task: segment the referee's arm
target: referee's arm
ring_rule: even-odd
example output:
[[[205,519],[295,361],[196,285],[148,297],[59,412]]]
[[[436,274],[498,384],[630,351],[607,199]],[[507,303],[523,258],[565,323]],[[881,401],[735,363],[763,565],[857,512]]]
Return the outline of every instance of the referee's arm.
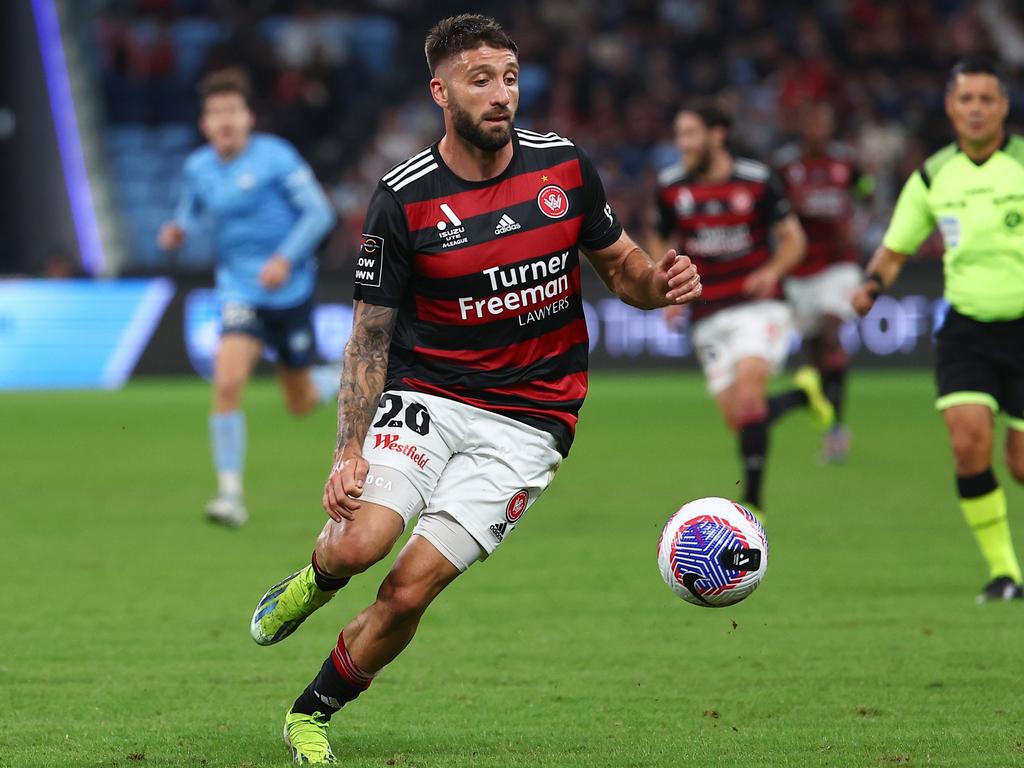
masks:
[[[896,252],[883,244],[879,246],[866,267],[867,276],[854,293],[851,299],[852,306],[857,313],[862,316],[869,312],[878,296],[890,287],[896,280],[910,254]]]
[[[906,182],[899,196],[885,237],[866,267],[867,276],[850,299],[855,312],[863,316],[869,312],[879,295],[892,286],[909,256],[913,254],[936,227],[928,202],[928,191],[920,171],[915,171]]]

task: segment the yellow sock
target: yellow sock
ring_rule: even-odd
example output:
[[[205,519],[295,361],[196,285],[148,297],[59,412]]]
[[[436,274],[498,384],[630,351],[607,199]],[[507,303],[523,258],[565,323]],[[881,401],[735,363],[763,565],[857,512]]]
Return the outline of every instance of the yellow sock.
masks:
[[[984,495],[970,499],[961,498],[960,503],[963,514],[974,535],[980,549],[989,567],[990,577],[1009,576],[1017,583],[1022,582],[1021,570],[1013,546],[1007,519],[1007,509],[1004,490],[1000,487]]]

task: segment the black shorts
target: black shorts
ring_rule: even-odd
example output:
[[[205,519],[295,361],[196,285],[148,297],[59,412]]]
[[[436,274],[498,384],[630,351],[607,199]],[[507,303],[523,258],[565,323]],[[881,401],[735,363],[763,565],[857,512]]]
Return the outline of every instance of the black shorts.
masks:
[[[957,404],[972,403],[988,405],[994,412],[1002,409],[1015,429],[1024,429],[1024,318],[1008,321],[982,322],[963,315],[950,308],[943,324],[937,335],[937,358],[936,377],[938,393],[937,407],[941,410]]]
[[[276,353],[277,362],[291,368],[307,368],[313,363],[315,349],[312,319],[312,299],[296,306],[278,309],[263,308],[237,301],[224,302],[221,309],[221,333],[239,333],[256,337]]]

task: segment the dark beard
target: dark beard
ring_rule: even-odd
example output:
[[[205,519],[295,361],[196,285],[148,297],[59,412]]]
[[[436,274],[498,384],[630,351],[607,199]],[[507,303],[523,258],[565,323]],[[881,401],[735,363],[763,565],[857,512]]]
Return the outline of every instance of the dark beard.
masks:
[[[500,133],[496,133],[486,130],[479,124],[474,123],[472,117],[455,102],[451,100],[449,107],[456,132],[463,139],[482,151],[491,152],[496,152],[506,146],[511,140],[512,119],[510,114],[508,128]]]

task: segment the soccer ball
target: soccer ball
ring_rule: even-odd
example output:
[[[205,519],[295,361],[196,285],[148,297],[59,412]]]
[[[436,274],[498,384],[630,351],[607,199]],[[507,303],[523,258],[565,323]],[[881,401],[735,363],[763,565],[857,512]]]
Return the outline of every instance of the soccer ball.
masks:
[[[768,565],[768,543],[763,527],[753,514],[741,505],[723,498],[709,497],[687,503],[672,516],[663,529],[658,545],[658,560],[663,579],[678,596],[692,604],[707,607],[722,607],[732,605],[744,599],[755,590],[763,578]]]

